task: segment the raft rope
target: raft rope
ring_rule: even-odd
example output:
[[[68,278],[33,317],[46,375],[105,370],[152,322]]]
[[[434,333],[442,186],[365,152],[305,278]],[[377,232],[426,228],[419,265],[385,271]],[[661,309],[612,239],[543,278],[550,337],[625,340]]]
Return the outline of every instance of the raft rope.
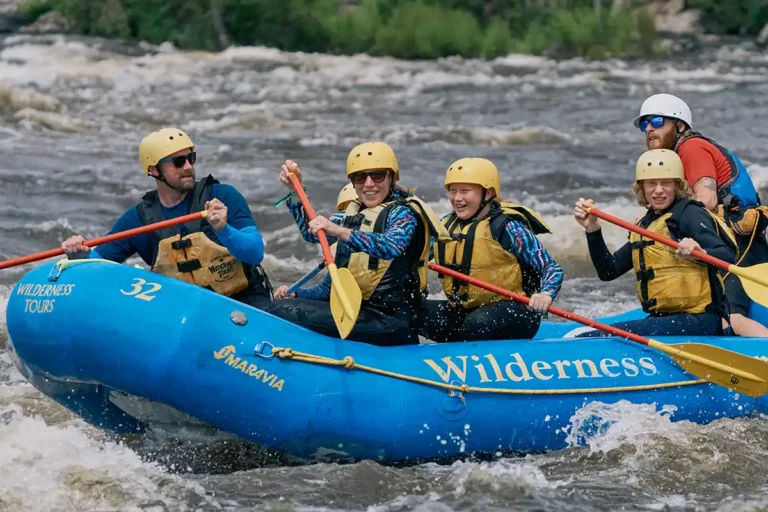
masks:
[[[85,258],[83,259],[76,259],[72,260],[66,259],[58,260],[49,273],[48,278],[49,281],[57,281],[63,271],[73,266],[91,263],[100,263],[119,264],[113,261],[99,258]]]
[[[271,354],[281,359],[289,361],[296,361],[315,364],[342,367],[347,370],[359,370],[384,376],[436,387],[461,393],[485,393],[523,395],[557,395],[620,392],[627,391],[638,391],[695,385],[706,383],[704,379],[645,385],[612,387],[608,388],[584,388],[545,390],[539,389],[514,389],[475,387],[464,384],[450,384],[402,374],[359,364],[349,355],[341,359],[334,359],[326,357],[292,350],[291,348],[273,347]],[[261,352],[257,350],[257,356]]]
[[[756,221],[747,247],[744,252],[734,266],[739,266],[744,259],[751,248],[753,242],[755,238],[756,233],[758,232],[759,221],[760,220]],[[725,280],[731,273],[729,270],[722,279]]]

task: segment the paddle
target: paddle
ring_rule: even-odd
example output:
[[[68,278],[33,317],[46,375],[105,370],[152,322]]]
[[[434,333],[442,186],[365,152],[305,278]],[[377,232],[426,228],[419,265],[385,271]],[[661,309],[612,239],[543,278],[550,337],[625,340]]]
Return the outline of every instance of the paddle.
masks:
[[[151,224],[89,240],[84,242],[85,246],[92,247],[146,233],[207,217],[207,211],[203,211]],[[63,250],[59,248],[7,260],[0,263],[0,270],[64,254]]]
[[[768,308],[768,262],[748,267],[739,267],[709,255],[699,250],[693,250],[692,255],[702,261],[716,267],[729,272],[739,277],[746,292],[752,300]],[[587,208],[588,213],[606,221],[676,249],[680,245],[673,240],[654,233],[638,226],[613,216],[595,208]]]
[[[332,280],[332,286],[330,306],[333,317],[342,339],[346,338],[354,327],[358,316],[362,298],[360,289],[350,271],[345,268],[338,269],[332,256],[327,238],[324,230],[319,230],[317,236],[320,242],[327,267]],[[290,173],[289,177],[309,219],[312,220],[316,218],[316,214],[309,201],[296,175]]]
[[[315,268],[308,272],[288,288],[285,294],[286,297],[291,295],[294,293],[305,284],[326,267],[325,261],[323,261],[315,267]]]
[[[551,305],[547,311],[559,316],[647,346],[665,353],[688,372],[709,382],[755,397],[768,393],[768,364],[758,359],[710,345],[694,343],[666,344],[634,334],[624,330],[609,326]],[[471,277],[431,262],[428,267],[437,272],[493,292],[525,304],[530,301],[527,297]]]

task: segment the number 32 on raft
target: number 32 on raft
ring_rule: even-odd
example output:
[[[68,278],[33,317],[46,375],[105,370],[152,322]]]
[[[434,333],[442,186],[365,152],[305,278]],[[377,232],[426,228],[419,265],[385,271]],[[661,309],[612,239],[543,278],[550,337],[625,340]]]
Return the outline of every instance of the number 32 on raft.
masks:
[[[151,301],[157,296],[151,295],[162,288],[161,284],[147,282],[147,281],[141,278],[133,278],[134,283],[133,283],[130,290],[119,290],[122,294],[146,301]]]

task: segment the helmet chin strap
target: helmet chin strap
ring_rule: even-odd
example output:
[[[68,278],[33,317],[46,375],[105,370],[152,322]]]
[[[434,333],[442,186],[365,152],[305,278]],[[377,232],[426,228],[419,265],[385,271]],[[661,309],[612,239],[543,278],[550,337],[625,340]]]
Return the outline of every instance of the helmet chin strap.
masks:
[[[394,173],[392,173],[391,175],[390,173],[391,179],[391,180],[388,193],[385,199],[384,198],[384,202],[388,202],[394,196],[396,184],[395,179]]]
[[[154,166],[158,174],[156,175],[148,174],[153,178],[166,184],[170,188],[181,194],[186,194],[187,190],[180,189],[170,184],[165,177],[162,172],[159,166]]]
[[[481,212],[495,197],[486,198],[487,189],[483,188],[483,198],[480,203],[475,213],[471,217],[467,218],[465,222],[473,221]]]
[[[683,123],[684,127],[682,130],[678,128],[677,124],[679,121],[675,119],[675,140],[673,148],[676,151],[680,142],[681,137],[690,129],[687,124]]]

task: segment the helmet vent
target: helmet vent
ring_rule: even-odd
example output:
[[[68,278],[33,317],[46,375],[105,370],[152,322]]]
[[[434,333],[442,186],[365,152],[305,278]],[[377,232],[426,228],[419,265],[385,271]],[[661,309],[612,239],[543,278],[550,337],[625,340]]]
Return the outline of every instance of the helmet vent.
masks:
[[[369,151],[367,154],[369,155],[367,156],[372,156],[372,152]]]

